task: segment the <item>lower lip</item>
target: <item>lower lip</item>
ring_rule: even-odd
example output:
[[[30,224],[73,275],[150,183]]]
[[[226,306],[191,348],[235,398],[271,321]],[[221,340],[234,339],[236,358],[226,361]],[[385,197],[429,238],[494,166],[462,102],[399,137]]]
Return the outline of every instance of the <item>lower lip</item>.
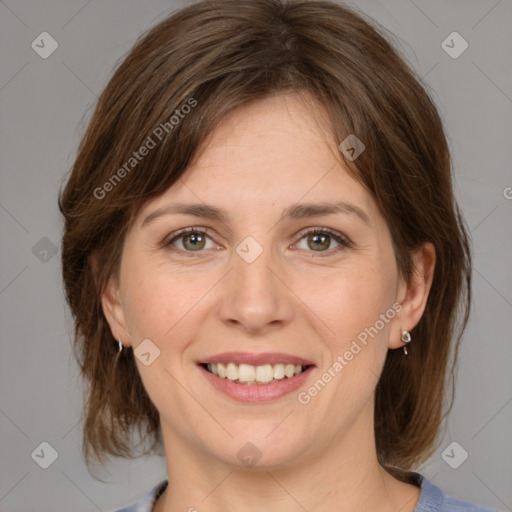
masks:
[[[290,378],[285,378],[277,382],[270,384],[239,384],[226,378],[221,378],[205,369],[203,366],[199,365],[199,368],[210,383],[218,390],[236,400],[243,402],[265,402],[278,399],[292,392],[301,386],[309,376],[314,367],[312,365],[300,374]]]

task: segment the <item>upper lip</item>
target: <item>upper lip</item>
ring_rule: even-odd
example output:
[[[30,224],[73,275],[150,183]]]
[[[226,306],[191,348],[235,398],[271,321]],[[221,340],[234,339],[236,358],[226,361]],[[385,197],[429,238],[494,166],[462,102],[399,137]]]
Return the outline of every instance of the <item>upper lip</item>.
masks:
[[[283,353],[260,353],[238,352],[225,352],[207,357],[199,362],[199,364],[230,363],[229,362],[237,364],[247,364],[257,366],[267,364],[290,364],[308,366],[314,366],[314,363],[303,358],[289,354]]]

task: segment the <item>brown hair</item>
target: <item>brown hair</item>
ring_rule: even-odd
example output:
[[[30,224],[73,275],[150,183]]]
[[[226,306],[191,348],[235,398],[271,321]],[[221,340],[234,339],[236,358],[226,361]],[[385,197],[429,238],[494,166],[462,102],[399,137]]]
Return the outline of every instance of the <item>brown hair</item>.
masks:
[[[453,371],[461,336],[469,316],[471,261],[467,232],[452,191],[450,154],[441,119],[420,78],[408,66],[386,39],[382,28],[363,14],[328,1],[306,0],[203,0],[183,8],[151,29],[135,45],[113,75],[99,99],[65,188],[59,195],[59,207],[65,219],[62,247],[62,268],[67,300],[75,321],[74,349],[82,375],[88,384],[82,449],[88,465],[92,451],[102,461],[105,454],[133,457],[132,447],[125,434],[135,428],[153,443],[144,455],[160,445],[159,415],[140,379],[131,348],[116,361],[117,347],[101,308],[101,295],[109,276],[117,276],[124,238],[142,205],[170,188],[186,170],[207,136],[227,113],[245,103],[283,92],[305,92],[326,108],[335,140],[340,142],[353,133],[367,146],[356,161],[343,160],[352,175],[370,191],[390,227],[398,269],[407,280],[413,277],[412,251],[426,241],[433,243],[436,253],[436,268],[424,315],[413,331],[414,343],[407,359],[400,350],[390,350],[376,391],[375,430],[379,461],[385,466],[408,469],[425,460],[432,453],[439,428],[453,401]],[[144,157],[134,160],[134,152],[150,141],[157,143]],[[447,377],[452,378],[449,404],[444,404]],[[96,282],[90,259],[97,256],[98,270]]]

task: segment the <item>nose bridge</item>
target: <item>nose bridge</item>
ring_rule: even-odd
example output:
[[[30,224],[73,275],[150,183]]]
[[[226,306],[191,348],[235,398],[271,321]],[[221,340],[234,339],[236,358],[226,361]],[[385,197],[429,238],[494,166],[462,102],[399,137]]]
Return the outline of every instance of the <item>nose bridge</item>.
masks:
[[[252,237],[247,237],[236,249],[236,255],[234,258],[234,272],[237,278],[238,286],[245,286],[247,292],[254,294],[264,293],[270,296],[274,295],[273,290],[275,278],[270,270],[277,265],[276,259],[270,246],[270,242],[266,242],[265,246],[261,245]]]
[[[236,251],[233,255],[233,267],[229,277],[229,283],[222,297],[222,302],[219,313],[223,321],[240,324],[248,331],[255,332],[267,329],[269,324],[286,323],[291,316],[292,310],[289,294],[286,293],[286,288],[276,276],[282,266],[280,261],[270,245],[270,237],[266,238],[264,244],[260,244],[254,237],[247,237],[236,247]]]

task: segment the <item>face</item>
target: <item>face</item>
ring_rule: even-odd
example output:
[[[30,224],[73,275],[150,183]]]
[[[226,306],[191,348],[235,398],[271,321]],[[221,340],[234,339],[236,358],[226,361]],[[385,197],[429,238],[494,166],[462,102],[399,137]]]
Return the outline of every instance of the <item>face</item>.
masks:
[[[295,95],[279,95],[240,108],[219,125],[183,178],[159,197],[144,206],[126,238],[118,283],[111,281],[102,302],[114,336],[135,349],[137,367],[150,398],[159,411],[165,446],[180,446],[222,463],[240,466],[252,456],[261,468],[287,465],[321,456],[334,443],[373,436],[373,395],[388,349],[398,347],[401,328],[411,329],[421,314],[420,298],[415,307],[407,302],[416,295],[400,280],[388,227],[370,194],[347,173],[337,149],[338,142],[330,139],[321,108],[311,109]],[[187,206],[199,204],[205,208],[184,212]]]

